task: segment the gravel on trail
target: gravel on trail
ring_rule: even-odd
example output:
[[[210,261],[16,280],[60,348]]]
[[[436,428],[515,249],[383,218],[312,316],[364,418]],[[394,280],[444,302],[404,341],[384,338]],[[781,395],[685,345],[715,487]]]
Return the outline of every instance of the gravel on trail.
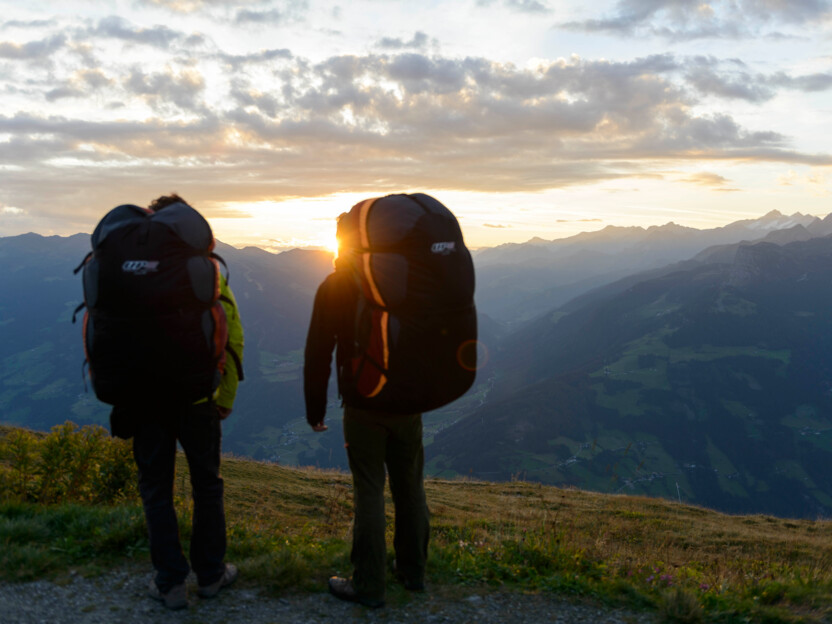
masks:
[[[424,592],[399,594],[383,608],[374,610],[341,601],[326,593],[287,593],[282,597],[275,596],[253,583],[244,581],[223,590],[216,598],[205,600],[196,595],[195,578],[189,578],[189,605],[187,609],[172,612],[146,595],[150,574],[131,567],[111,570],[89,579],[73,573],[62,579],[0,584],[0,620],[5,624],[147,624],[159,622],[169,624],[309,624],[339,622],[455,624],[542,623],[565,624],[656,624],[655,614],[637,613],[569,601],[549,595],[462,588]]]

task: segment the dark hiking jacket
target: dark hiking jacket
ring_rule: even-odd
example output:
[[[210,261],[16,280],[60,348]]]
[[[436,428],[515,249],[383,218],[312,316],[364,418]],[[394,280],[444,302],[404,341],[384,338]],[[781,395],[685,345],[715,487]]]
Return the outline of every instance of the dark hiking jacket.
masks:
[[[353,331],[358,294],[357,285],[349,271],[341,267],[329,275],[319,287],[315,297],[312,315],[306,341],[304,361],[304,393],[306,409],[306,418],[310,425],[315,425],[323,422],[326,411],[328,385],[331,372],[332,352],[336,350],[336,369],[340,388],[342,377],[348,369],[353,347]]]

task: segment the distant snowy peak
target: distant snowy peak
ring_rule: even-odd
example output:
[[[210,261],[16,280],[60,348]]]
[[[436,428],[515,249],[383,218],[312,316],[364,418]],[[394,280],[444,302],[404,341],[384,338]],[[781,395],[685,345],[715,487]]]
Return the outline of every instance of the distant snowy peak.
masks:
[[[752,230],[765,231],[781,230],[799,226],[807,227],[818,218],[811,215],[804,215],[798,212],[788,216],[784,215],[777,210],[773,210],[768,213],[759,219],[742,222],[745,228]]]

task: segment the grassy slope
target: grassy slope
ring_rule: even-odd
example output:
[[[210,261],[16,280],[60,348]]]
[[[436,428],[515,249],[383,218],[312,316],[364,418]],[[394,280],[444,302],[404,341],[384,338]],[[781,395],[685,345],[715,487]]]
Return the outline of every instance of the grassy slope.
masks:
[[[592,596],[611,603],[658,607],[671,614],[679,610],[728,619],[751,613],[781,621],[832,613],[832,522],[799,521],[763,516],[730,516],[665,500],[562,489],[523,482],[497,483],[430,480],[425,484],[432,515],[431,581],[438,583],[481,583]],[[332,472],[293,469],[228,458],[224,464],[229,522],[232,530],[255,531],[305,543],[317,540],[322,548],[340,542],[329,564],[346,573],[346,545],[350,534],[351,500],[349,475]],[[387,511],[392,520],[392,505],[388,497]]]
[[[428,575],[429,587],[445,592],[461,586],[494,587],[586,597],[608,604],[656,610],[672,621],[822,621],[832,615],[832,522],[799,521],[763,516],[730,516],[665,500],[571,490],[524,482],[498,483],[429,479],[425,485],[432,514],[432,536]],[[349,574],[348,559],[352,513],[351,480],[348,474],[312,469],[297,469],[226,456],[223,463],[229,538],[229,559],[239,563],[245,579],[281,591],[302,589],[320,591],[330,573]],[[70,567],[95,568],[135,560],[148,561],[141,509],[134,499],[115,507],[47,506],[6,502],[0,506],[0,579],[13,580],[65,573]],[[186,467],[180,457],[176,488],[183,538],[188,540],[190,511]],[[390,601],[405,600],[405,591],[392,582]],[[392,523],[388,524],[388,539],[392,544]],[[392,519],[392,506],[388,497],[387,513]]]

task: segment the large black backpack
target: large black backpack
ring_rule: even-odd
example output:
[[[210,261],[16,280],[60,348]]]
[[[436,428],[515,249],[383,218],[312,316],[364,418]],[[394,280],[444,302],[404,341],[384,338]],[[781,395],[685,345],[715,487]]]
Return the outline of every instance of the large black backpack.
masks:
[[[92,250],[75,272],[83,268],[84,304],[87,308],[83,322],[84,347],[94,391],[102,402],[124,406],[169,403],[187,404],[211,396],[218,386],[225,363],[228,333],[225,313],[220,302],[220,258],[213,253],[214,239],[209,223],[196,211],[185,203],[177,203],[155,213],[133,205],[119,205],[102,218],[91,237]]]
[[[456,399],[471,387],[475,378],[477,363],[477,321],[474,300],[474,268],[457,220],[443,204],[426,194],[394,195],[362,201],[341,217],[339,224],[343,256],[360,290],[355,313],[353,356],[339,371],[339,390],[350,406],[400,413],[422,412],[440,407]]]

